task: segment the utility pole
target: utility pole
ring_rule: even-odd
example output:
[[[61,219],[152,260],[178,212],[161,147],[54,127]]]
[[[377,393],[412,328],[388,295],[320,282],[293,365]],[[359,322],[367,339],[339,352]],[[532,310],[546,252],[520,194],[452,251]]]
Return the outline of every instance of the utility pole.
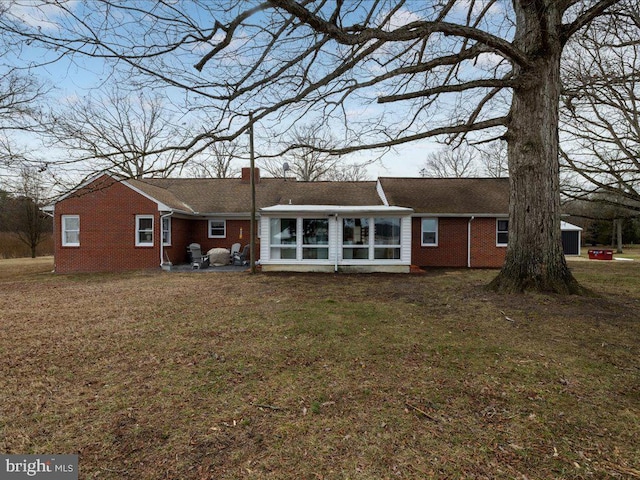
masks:
[[[255,165],[254,142],[254,134],[253,115],[250,111],[249,116],[250,127],[249,132],[250,162],[250,178],[251,200],[250,238],[250,261],[251,269],[250,267],[251,274],[255,274],[256,270],[255,261],[256,257],[255,248],[256,247],[255,236],[256,208],[255,181]]]

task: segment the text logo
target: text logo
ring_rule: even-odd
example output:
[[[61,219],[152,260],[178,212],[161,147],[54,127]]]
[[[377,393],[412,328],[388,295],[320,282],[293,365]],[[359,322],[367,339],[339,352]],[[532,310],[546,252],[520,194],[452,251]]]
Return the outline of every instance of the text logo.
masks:
[[[0,480],[36,479],[57,480],[78,480],[78,455],[0,455]]]

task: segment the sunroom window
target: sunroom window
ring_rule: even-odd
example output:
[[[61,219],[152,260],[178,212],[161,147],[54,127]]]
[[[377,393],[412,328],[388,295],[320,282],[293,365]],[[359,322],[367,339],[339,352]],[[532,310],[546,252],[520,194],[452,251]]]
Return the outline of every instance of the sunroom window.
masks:
[[[374,259],[387,260],[395,260],[400,259],[401,251],[401,241],[400,237],[401,227],[401,219],[394,217],[379,217],[375,218],[343,218],[343,243],[342,247],[343,259],[348,260],[370,260]],[[371,235],[371,225],[373,225],[373,235]]]
[[[400,218],[383,218],[375,218],[374,255],[374,259],[400,259]]]
[[[297,239],[297,218],[272,218],[270,221],[270,244],[271,248],[270,255],[271,259],[296,259]]]
[[[343,218],[343,259],[361,259],[365,260],[369,258],[369,218]]]
[[[302,255],[303,259],[316,260],[325,260],[329,258],[328,237],[329,223],[327,218],[321,219],[305,219],[302,220],[303,228],[303,232]]]

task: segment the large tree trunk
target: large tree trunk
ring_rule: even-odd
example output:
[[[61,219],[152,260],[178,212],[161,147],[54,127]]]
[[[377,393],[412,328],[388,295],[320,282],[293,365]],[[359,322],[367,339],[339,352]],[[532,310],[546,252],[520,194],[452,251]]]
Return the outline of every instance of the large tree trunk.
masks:
[[[578,293],[583,292],[567,267],[561,244],[560,214],[558,112],[560,89],[560,62],[562,43],[559,37],[561,14],[552,0],[521,0],[513,2],[517,17],[516,45],[527,53],[533,64],[530,68],[522,69],[516,72],[525,83],[514,90],[510,121],[507,134],[511,194],[510,199],[509,236],[505,263],[497,278],[490,284],[493,289],[507,293],[529,290],[563,293]]]

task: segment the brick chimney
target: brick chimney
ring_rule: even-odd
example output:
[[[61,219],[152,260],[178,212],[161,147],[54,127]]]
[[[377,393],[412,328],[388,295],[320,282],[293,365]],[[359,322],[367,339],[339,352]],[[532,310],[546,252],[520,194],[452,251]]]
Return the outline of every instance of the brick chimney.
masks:
[[[243,167],[241,170],[241,179],[242,183],[250,183],[250,176],[251,168],[247,167]],[[256,184],[259,183],[260,179],[260,169],[256,167],[255,169],[254,167],[254,180]]]

